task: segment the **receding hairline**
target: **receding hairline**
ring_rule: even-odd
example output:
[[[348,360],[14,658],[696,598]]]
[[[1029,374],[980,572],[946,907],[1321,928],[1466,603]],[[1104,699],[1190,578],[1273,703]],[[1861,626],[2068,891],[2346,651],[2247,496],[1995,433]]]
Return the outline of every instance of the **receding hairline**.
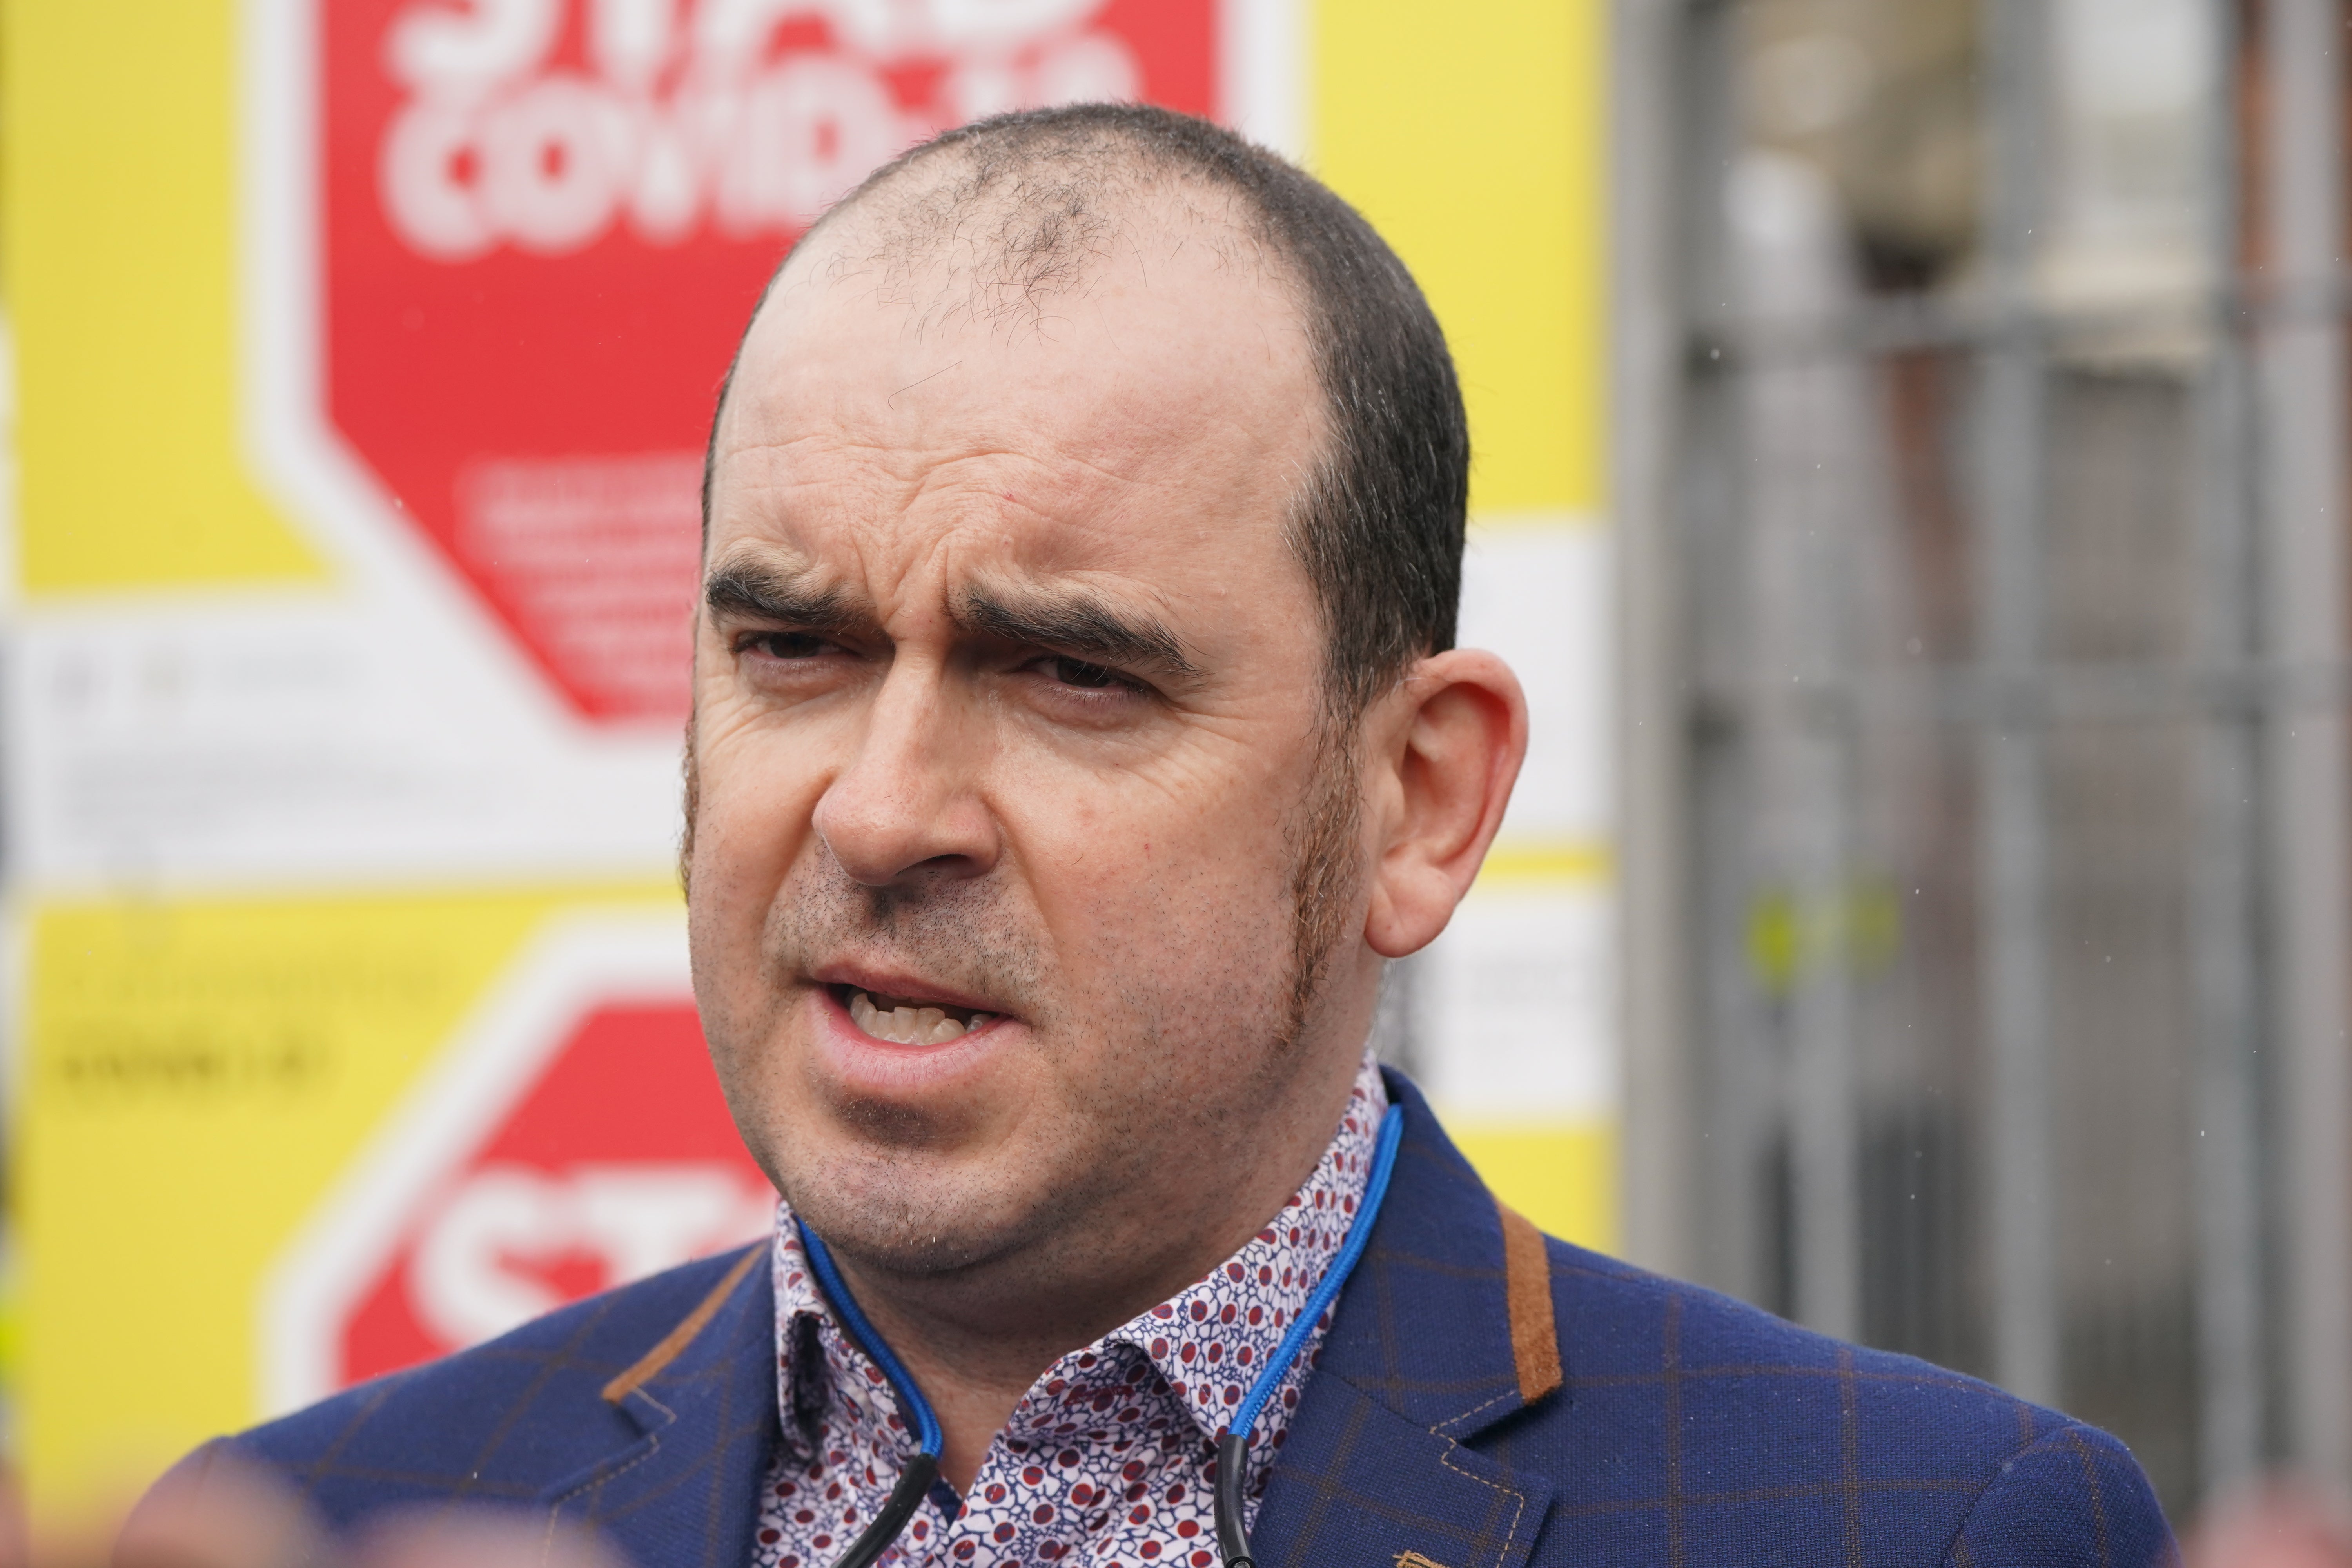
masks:
[[[761,318],[791,285],[805,280],[834,286],[858,281],[907,290],[899,302],[1013,323],[1037,317],[1052,300],[1076,292],[1117,259],[1117,247],[1156,229],[1190,242],[1205,237],[1219,258],[1278,290],[1304,330],[1313,331],[1306,281],[1246,194],[1133,136],[1097,130],[1012,159],[989,156],[999,151],[985,143],[933,142],[912,149],[847,194],[803,233],[766,285],[722,382],[712,425],[712,457],[746,347]],[[1037,218],[1037,197],[1063,201],[1080,193],[1092,198],[1084,214],[1049,213],[1066,220],[1052,234],[1019,233],[1013,226],[1023,217]],[[1078,165],[1074,178],[1022,182],[1024,171]],[[913,291],[928,283],[935,298],[918,302]]]
[[[1087,259],[1107,255],[1133,216],[1177,216],[1187,228],[1227,236],[1247,247],[1255,263],[1287,279],[1294,270],[1269,240],[1265,216],[1242,191],[1128,127],[1095,124],[1027,129],[999,140],[950,135],[919,146],[875,172],[816,220],[779,273],[831,230],[855,226],[880,232],[884,243],[862,260],[870,264],[911,251],[931,255],[966,242],[973,258],[1010,276],[1050,283],[1082,270]]]

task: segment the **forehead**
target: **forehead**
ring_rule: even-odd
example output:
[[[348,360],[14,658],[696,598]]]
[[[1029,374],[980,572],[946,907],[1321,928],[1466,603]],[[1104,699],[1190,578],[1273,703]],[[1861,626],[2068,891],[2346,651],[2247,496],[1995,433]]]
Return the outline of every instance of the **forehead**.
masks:
[[[828,225],[793,258],[750,331],[718,435],[712,546],[720,549],[730,532],[790,528],[812,491],[857,491],[847,500],[868,528],[908,530],[912,514],[984,516],[1033,567],[1051,568],[1054,554],[1156,554],[1173,545],[1257,552],[1279,534],[1292,492],[1314,464],[1325,421],[1310,345],[1291,284],[1222,204],[1193,195],[1139,195],[1090,216],[1055,255],[991,253],[1037,230],[988,213],[929,231],[889,207]]]

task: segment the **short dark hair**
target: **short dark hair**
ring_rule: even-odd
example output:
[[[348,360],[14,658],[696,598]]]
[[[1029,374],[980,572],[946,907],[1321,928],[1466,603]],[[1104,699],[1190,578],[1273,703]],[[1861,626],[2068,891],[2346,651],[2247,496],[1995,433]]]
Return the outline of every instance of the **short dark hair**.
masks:
[[[879,168],[837,204],[801,243],[911,168],[955,153],[963,174],[950,184],[940,218],[947,232],[979,200],[998,195],[1041,206],[1034,218],[994,237],[1006,275],[999,286],[1021,296],[1049,289],[1081,268],[1104,229],[1121,174],[1183,177],[1237,200],[1259,245],[1294,275],[1328,415],[1328,446],[1293,507],[1289,542],[1309,574],[1327,631],[1326,698],[1339,714],[1353,717],[1420,656],[1450,648],[1455,639],[1470,456],[1466,417],[1453,362],[1439,324],[1407,268],[1365,219],[1333,191],[1282,158],[1208,121],[1145,104],[1085,104],[1002,114],[941,133]],[[706,458],[703,525],[708,532],[710,460]]]

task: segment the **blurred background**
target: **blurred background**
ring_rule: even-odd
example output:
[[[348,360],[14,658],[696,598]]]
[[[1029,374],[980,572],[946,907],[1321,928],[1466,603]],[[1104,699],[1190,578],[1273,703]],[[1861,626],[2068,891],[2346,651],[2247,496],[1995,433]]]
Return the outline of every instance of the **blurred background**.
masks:
[[[2345,306],[2352,6],[2332,0],[0,0],[0,291],[10,335],[0,775],[9,1084],[5,1436],[38,1510],[61,1519],[107,1505],[198,1440],[761,1229],[773,1196],[738,1148],[700,1054],[672,861],[699,444],[735,333],[791,239],[870,167],[929,132],[1007,106],[1137,96],[1220,118],[1299,158],[1368,213],[1423,279],[1461,362],[1476,448],[1463,639],[1505,652],[1530,688],[1535,748],[1496,854],[1444,939],[1391,973],[1379,1043],[1425,1084],[1487,1179],[1546,1227],[1843,1334],[1983,1376],[2122,1435],[2182,1522],[2288,1476],[2326,1496],[2352,1485],[2352,939]]]
[[[1970,1371],[2124,1434],[2178,1517],[2279,1466],[2341,1484],[2352,1458],[2347,1247],[2344,231],[2347,14],[2334,0],[1747,0],[1621,9],[1616,199],[1624,797],[1630,1242],[1636,1253],[1815,1325]]]

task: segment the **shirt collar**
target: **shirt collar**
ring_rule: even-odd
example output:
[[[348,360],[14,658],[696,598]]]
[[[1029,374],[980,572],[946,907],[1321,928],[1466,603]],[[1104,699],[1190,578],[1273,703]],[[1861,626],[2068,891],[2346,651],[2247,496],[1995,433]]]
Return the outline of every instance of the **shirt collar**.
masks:
[[[1005,1436],[1016,1450],[1041,1444],[1113,1437],[1122,1429],[1188,1418],[1202,1437],[1214,1439],[1342,1246],[1365,1191],[1387,1093],[1374,1057],[1367,1051],[1334,1136],[1307,1181],[1265,1228],[1201,1280],[1050,1366],[1017,1406]],[[913,1442],[887,1378],[843,1330],[814,1280],[790,1206],[780,1204],[772,1258],[777,1310],[779,1396],[785,1446],[802,1461],[815,1458],[819,1437],[836,1414],[887,1452],[912,1453]],[[1279,1446],[1320,1343],[1321,1324],[1250,1434],[1254,1453]]]

